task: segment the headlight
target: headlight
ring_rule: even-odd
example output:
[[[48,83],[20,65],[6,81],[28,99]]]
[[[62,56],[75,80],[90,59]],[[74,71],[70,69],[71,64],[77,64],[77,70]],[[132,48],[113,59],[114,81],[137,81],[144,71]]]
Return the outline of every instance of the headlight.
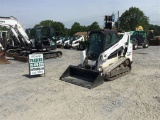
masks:
[[[100,71],[103,71],[102,65],[101,67],[100,65],[98,70]]]

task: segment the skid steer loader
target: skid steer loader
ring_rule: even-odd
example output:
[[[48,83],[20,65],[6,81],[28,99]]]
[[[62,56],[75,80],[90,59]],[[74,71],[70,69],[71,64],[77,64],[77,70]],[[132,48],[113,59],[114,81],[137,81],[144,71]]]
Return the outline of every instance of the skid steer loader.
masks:
[[[113,80],[127,73],[131,70],[132,58],[132,43],[130,40],[130,34],[129,32],[125,32],[122,38],[119,38],[117,31],[111,30],[104,30],[102,31],[92,31],[89,33],[89,37],[87,46],[85,50],[80,54],[81,63],[77,66],[70,65],[62,75],[60,78],[60,80],[78,85],[83,87],[90,88],[90,89],[95,87],[101,84],[105,81]]]

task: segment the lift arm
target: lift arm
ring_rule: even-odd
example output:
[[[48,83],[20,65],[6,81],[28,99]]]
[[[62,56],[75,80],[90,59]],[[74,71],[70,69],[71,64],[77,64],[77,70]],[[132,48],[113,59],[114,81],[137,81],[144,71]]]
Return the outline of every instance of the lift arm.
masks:
[[[31,47],[31,40],[30,42],[29,38],[21,24],[20,24],[16,18],[12,17],[0,17],[0,26],[3,26],[10,27],[10,28],[12,32],[15,36],[16,37],[18,42],[24,45],[25,48],[29,47],[30,45]]]

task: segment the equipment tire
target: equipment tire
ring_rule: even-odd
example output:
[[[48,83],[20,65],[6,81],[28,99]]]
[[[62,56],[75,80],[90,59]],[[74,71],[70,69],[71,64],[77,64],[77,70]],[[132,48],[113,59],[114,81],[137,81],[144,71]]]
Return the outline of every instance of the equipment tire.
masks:
[[[85,48],[84,49],[84,45],[85,44],[81,43],[79,45],[79,50],[84,50]]]
[[[149,46],[149,42],[145,40],[143,46],[143,48],[148,48]]]
[[[138,46],[138,43],[136,39],[134,42],[133,40],[133,50],[137,50]]]

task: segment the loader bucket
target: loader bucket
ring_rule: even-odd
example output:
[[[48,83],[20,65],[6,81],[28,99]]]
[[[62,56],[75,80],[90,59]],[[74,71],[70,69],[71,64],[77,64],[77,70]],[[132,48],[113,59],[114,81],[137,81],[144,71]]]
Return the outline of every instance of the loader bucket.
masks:
[[[6,58],[4,52],[0,52],[0,64],[9,64],[10,63]]]
[[[90,70],[81,68],[77,66],[74,66],[70,65],[62,75],[60,78],[60,80],[74,84],[78,85],[79,86],[85,87],[91,89],[97,86],[98,86],[104,82],[104,80],[101,74],[101,72]]]

